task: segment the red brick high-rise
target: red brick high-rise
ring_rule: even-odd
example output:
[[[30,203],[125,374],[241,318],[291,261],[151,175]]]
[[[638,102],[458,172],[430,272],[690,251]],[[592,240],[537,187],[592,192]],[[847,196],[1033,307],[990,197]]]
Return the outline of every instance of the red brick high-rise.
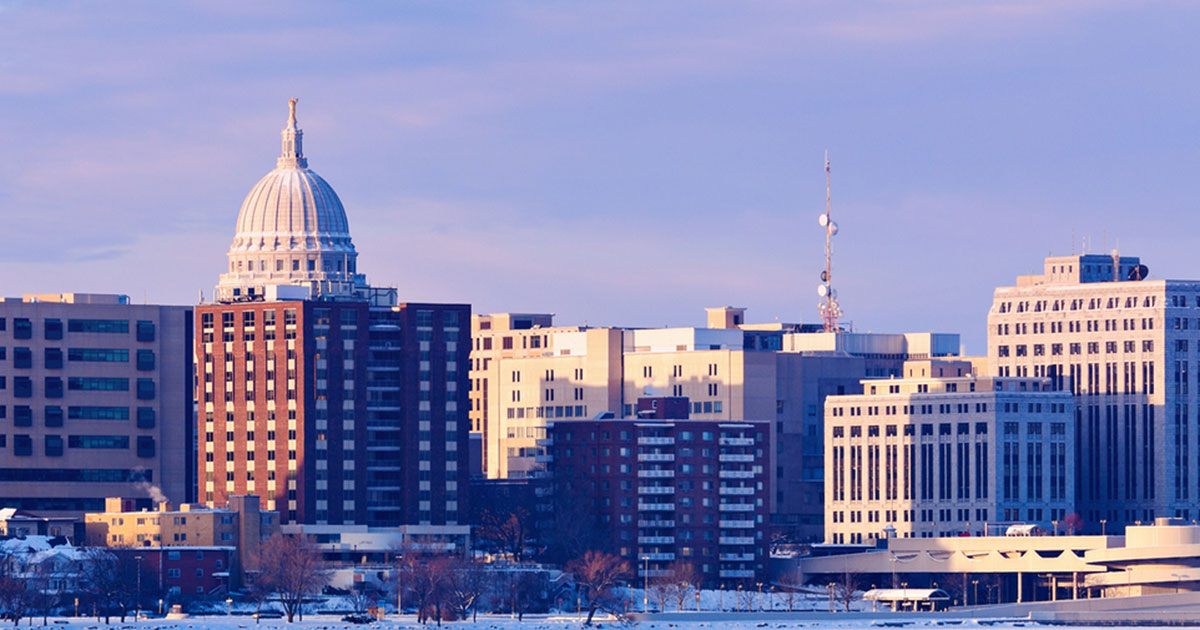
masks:
[[[196,307],[196,341],[200,500],[221,505],[229,495],[260,494],[267,509],[279,511],[283,522],[394,526],[404,524],[455,524],[466,521],[468,425],[467,411],[470,307],[464,304],[397,304],[395,289],[372,288],[358,272],[345,211],[332,187],[307,167],[293,102],[277,167],[261,179],[243,202],[227,270],[216,287],[214,303]]]

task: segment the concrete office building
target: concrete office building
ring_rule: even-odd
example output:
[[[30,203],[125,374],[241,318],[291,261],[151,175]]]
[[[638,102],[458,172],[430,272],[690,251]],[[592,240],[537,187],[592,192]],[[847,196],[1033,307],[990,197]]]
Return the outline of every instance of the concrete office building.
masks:
[[[397,303],[395,289],[372,288],[358,269],[345,211],[332,187],[307,167],[293,102],[276,168],[258,182],[242,204],[227,267],[215,291],[216,303],[197,306],[196,353],[199,368],[201,500],[214,506],[238,494],[262,494],[268,510],[278,510],[284,523],[353,524],[386,527],[404,524],[452,525],[466,520],[468,428],[458,413],[467,406],[468,304]]]
[[[770,423],[643,418],[614,420],[554,420],[548,425],[548,471],[552,478],[552,492],[566,493],[572,501],[582,501],[614,552],[636,567],[639,577],[667,575],[673,562],[691,562],[709,583],[761,580],[765,576],[769,542],[767,501],[770,491],[766,466]]]
[[[489,478],[521,479],[538,469],[539,443],[550,420],[593,417],[607,412],[616,417],[630,416],[636,399],[645,396],[688,397],[691,419],[716,421],[749,420],[769,422],[770,443],[776,445],[768,455],[768,474],[773,492],[768,499],[774,524],[793,529],[801,536],[819,540],[823,523],[822,403],[825,395],[861,392],[861,378],[898,376],[903,360],[957,354],[958,335],[825,333],[798,324],[745,324],[744,308],[723,307],[708,309],[707,327],[644,329],[554,327],[551,315],[503,314],[473,318],[472,383],[472,424],[484,432],[486,472]]]
[[[825,541],[838,544],[873,544],[877,539],[995,534],[1012,523],[1037,524],[1049,531],[1068,515],[1074,510],[1075,434],[1072,395],[1054,390],[1048,378],[976,377],[971,361],[906,361],[904,379],[863,380],[863,395],[829,396],[825,402],[826,501]]]
[[[148,507],[154,485],[171,500],[188,500],[195,484],[194,467],[186,464],[194,453],[193,430],[191,338],[192,308],[180,306],[134,305],[123,295],[67,293],[10,298],[0,301],[0,506],[30,511],[42,516],[82,516],[83,512],[102,509],[108,495],[138,499]]]
[[[991,372],[1001,376],[1044,377],[1076,396],[1076,493],[1080,514],[1095,532],[1104,520],[1109,531],[1120,531],[1127,524],[1152,522],[1156,517],[1176,517],[1188,520],[1200,517],[1200,431],[1198,427],[1200,357],[1200,281],[1144,280],[1148,271],[1136,257],[1087,254],[1045,258],[1043,274],[1018,277],[1015,286],[997,288],[988,318],[988,355]]]

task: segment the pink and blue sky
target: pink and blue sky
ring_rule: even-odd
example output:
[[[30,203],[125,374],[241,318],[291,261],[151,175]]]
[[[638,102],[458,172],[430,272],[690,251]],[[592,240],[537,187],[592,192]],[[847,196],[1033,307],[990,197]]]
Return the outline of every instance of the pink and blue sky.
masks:
[[[566,323],[654,326],[702,324],[704,306],[746,305],[750,321],[816,321],[816,278],[823,263],[823,150],[833,159],[836,277],[843,308],[859,330],[960,332],[969,352],[982,352],[992,287],[1037,268],[1046,253],[1066,254],[1090,236],[1094,253],[1119,244],[1123,254],[1142,256],[1155,277],[1198,278],[1200,132],[1200,4],[1045,0],[866,2],[189,2],[44,2],[0,0],[0,208],[5,236],[0,258],[1,293],[77,291],[126,293],[139,302],[194,303],[199,289],[211,295],[243,196],[274,164],[289,97],[297,96],[309,165],[335,187],[347,207],[362,269],[373,284],[398,286],[403,300],[469,301],[477,312],[549,311]]]

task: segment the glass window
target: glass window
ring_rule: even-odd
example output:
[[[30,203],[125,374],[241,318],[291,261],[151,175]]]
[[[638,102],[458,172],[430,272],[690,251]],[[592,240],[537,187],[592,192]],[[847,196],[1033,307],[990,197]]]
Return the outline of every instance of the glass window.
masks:
[[[63,325],[61,319],[46,319],[44,322],[44,338],[47,340],[61,340],[63,337]]]

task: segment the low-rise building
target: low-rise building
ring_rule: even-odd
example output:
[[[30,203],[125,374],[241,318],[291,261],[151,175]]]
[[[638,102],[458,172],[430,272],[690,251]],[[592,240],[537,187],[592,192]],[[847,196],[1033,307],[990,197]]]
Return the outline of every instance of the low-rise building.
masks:
[[[240,584],[242,571],[255,569],[259,542],[279,532],[279,513],[259,510],[259,496],[231,496],[225,508],[209,508],[201,504],[184,504],[175,509],[168,503],[160,503],[155,511],[134,509],[131,501],[119,498],[107,498],[105,512],[85,514],[86,541],[88,545],[138,549],[148,551],[163,548],[191,550],[202,548],[235,550],[226,562],[224,571],[230,573],[234,587]],[[198,585],[210,589],[213,584],[189,584],[191,593]],[[164,581],[164,587],[171,587],[170,583]]]
[[[1036,524],[1048,530],[1060,524],[1067,531],[1075,500],[1075,437],[1073,397],[1067,392],[1055,391],[1049,379],[976,377],[972,362],[964,360],[906,361],[903,379],[862,380],[863,395],[830,396],[825,401],[826,542],[838,544],[869,544],[880,538],[985,535],[1012,523]]]
[[[770,447],[768,423],[680,419],[560,420],[548,424],[547,471],[552,477],[551,491],[580,504],[613,551],[637,567],[639,577],[666,575],[674,562],[690,562],[708,583],[761,580],[766,572],[769,481],[765,468]]]

